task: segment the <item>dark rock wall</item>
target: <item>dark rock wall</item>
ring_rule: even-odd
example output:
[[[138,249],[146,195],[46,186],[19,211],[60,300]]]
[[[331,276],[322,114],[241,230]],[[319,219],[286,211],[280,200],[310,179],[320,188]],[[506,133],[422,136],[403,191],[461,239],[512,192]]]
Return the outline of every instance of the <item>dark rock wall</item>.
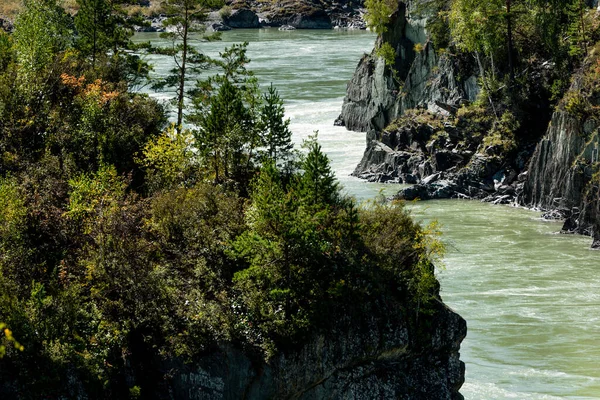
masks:
[[[260,25],[258,16],[252,11],[245,8],[241,8],[233,11],[230,16],[223,19],[223,23],[232,28],[258,28]]]
[[[522,196],[519,199],[519,203],[525,206],[537,208],[546,211],[559,210],[558,216],[568,218],[563,230],[598,236],[598,221],[600,221],[600,212],[598,208],[598,189],[592,182],[594,166],[598,161],[598,149],[600,145],[598,122],[592,119],[584,120],[563,110],[557,110],[554,114],[546,135],[537,145],[529,166],[527,179]]]
[[[459,316],[441,304],[433,317],[425,317],[429,331],[425,331],[409,323],[407,317],[397,313],[397,319],[386,323],[373,319],[366,326],[356,327],[316,337],[299,351],[278,356],[268,364],[254,363],[240,351],[232,348],[224,348],[189,366],[182,366],[172,378],[170,391],[175,399],[295,399],[314,400],[327,399],[463,399],[458,391],[464,380],[464,365],[459,359],[459,346],[466,334],[466,322]]]
[[[577,118],[564,111],[558,111],[553,114],[552,120],[547,133],[537,146],[529,166],[528,176],[521,203],[544,210],[555,209],[569,209],[581,203],[582,192],[585,185],[586,165],[576,162],[577,159],[591,161],[591,146],[586,146],[586,142],[581,125]]]

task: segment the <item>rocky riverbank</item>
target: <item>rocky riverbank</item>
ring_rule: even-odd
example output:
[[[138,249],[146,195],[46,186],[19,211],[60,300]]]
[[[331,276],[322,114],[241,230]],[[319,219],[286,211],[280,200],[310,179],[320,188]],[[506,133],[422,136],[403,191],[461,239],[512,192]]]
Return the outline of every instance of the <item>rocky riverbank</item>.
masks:
[[[573,75],[571,89],[567,91],[555,112],[551,112],[544,87],[548,87],[554,69],[551,61],[532,63],[527,70],[529,93],[528,101],[516,112],[503,103],[485,107],[476,105],[481,91],[481,65],[477,65],[475,56],[455,51],[438,51],[433,44],[427,26],[429,15],[413,5],[401,2],[385,33],[378,37],[374,51],[360,60],[354,75],[348,86],[341,113],[335,123],[351,130],[367,132],[366,150],[353,175],[370,181],[414,184],[399,191],[395,198],[411,200],[416,199],[464,198],[475,199],[501,204],[515,204],[543,210],[547,217],[566,219],[563,231],[581,233],[594,236],[594,246],[600,246],[600,197],[597,108],[599,96],[596,89],[598,79],[598,48],[592,50],[581,71]],[[385,42],[397,52],[392,66],[378,55],[378,50]]]
[[[412,13],[410,7],[401,3],[386,33],[380,36],[372,53],[362,58],[352,79],[349,83],[341,114],[336,123],[352,130],[367,131],[367,147],[362,160],[353,174],[368,181],[406,183],[416,185],[400,191],[396,197],[406,199],[473,198],[502,203],[510,202],[520,187],[518,179],[519,169],[512,168],[501,160],[503,143],[484,139],[493,122],[487,115],[478,115],[480,126],[472,126],[473,113],[458,115],[460,105],[474,102],[480,90],[477,81],[477,71],[472,61],[449,53],[439,54],[429,40],[424,16]],[[382,58],[377,56],[377,48],[384,42],[390,43],[397,55],[394,67],[387,66]]]
[[[353,174],[369,181],[413,184],[414,186],[400,190],[396,198],[410,200],[419,199],[424,200],[446,198],[457,198],[478,199],[499,204],[506,204],[514,201],[516,194],[522,190],[526,174],[522,172],[525,162],[523,153],[509,164],[504,156],[507,144],[485,135],[492,121],[484,116],[480,116],[480,126],[471,125],[473,114],[461,114],[449,117],[424,111],[409,111],[381,132],[370,130],[367,134],[367,148],[363,157]]]
[[[289,0],[275,3],[271,2],[247,1],[236,0],[227,3],[222,10],[210,12],[206,24],[209,30],[220,31],[235,29],[250,29],[270,27],[276,27],[284,30],[297,29],[331,29],[335,28],[348,29],[366,29],[366,24],[363,18],[364,10],[362,0],[325,1],[321,2],[309,0],[297,1]],[[159,32],[163,31],[162,21],[167,17],[163,15],[148,16],[148,26],[139,27],[140,31],[151,31]]]

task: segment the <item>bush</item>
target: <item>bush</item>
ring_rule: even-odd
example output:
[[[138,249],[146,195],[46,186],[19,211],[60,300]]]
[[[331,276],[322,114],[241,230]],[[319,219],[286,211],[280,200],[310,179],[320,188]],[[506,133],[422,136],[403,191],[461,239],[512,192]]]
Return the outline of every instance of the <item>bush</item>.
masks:
[[[231,7],[226,5],[219,10],[219,15],[223,21],[227,19],[231,16],[233,11]]]

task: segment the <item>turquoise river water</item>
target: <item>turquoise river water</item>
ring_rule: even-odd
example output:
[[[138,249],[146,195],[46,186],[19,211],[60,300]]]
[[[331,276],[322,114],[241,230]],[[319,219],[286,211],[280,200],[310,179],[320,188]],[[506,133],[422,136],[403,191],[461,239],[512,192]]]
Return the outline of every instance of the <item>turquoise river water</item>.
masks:
[[[600,252],[589,250],[590,238],[557,234],[561,223],[542,221],[537,212],[506,206],[494,206],[473,201],[447,200],[409,204],[416,219],[426,221],[437,219],[442,225],[448,250],[443,267],[437,270],[444,301],[468,321],[468,335],[461,347],[461,358],[466,364],[466,380],[461,392],[468,400],[508,399],[600,399]],[[365,31],[279,31],[275,29],[225,31],[222,42],[200,43],[199,50],[214,56],[227,45],[249,41],[248,55],[253,61],[249,64],[264,88],[272,82],[285,100],[295,142],[299,143],[315,130],[319,130],[319,139],[347,193],[361,200],[374,197],[381,191],[386,194],[394,193],[398,186],[367,183],[349,176],[361,157],[365,146],[365,134],[348,131],[332,125],[340,110],[346,86],[362,54],[371,50],[376,36]],[[148,58],[155,66],[155,75],[166,74],[172,63],[169,58],[155,56]],[[158,34],[147,33],[135,37],[140,40],[160,41]],[[173,93],[151,93],[159,99],[171,98]]]

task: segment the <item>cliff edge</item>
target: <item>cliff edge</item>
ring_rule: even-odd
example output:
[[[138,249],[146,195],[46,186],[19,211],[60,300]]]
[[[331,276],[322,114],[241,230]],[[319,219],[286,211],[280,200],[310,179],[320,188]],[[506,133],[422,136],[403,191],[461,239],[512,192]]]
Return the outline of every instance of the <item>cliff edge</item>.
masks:
[[[315,336],[300,349],[279,355],[266,364],[254,361],[245,353],[233,347],[223,347],[190,365],[169,365],[171,371],[177,371],[170,380],[168,390],[176,399],[296,399],[313,400],[329,398],[346,399],[462,399],[459,390],[464,380],[464,364],[459,359],[459,346],[466,334],[466,324],[464,320],[439,302],[433,314],[416,323],[404,312],[392,309],[387,319],[371,318],[358,324],[351,319],[347,319],[333,331]]]

